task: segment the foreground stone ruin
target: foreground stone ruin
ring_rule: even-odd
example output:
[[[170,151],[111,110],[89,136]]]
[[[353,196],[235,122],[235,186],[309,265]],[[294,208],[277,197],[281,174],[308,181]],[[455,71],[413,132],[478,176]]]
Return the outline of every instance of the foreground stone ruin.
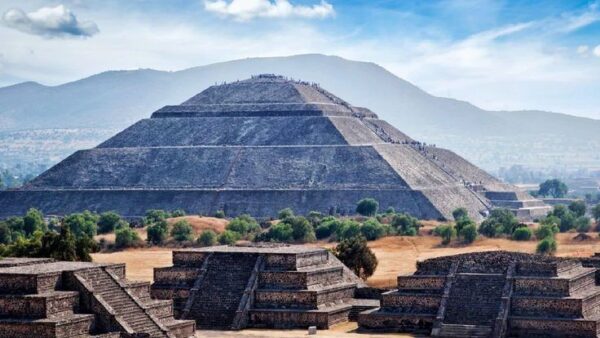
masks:
[[[151,300],[149,290],[149,282],[130,282],[125,279],[125,266],[121,264],[101,264],[78,262],[57,262],[50,259],[9,258],[0,260],[0,337],[28,337],[43,338],[66,337],[101,337],[105,338],[132,337],[159,337],[180,338],[193,336],[195,331],[195,321],[174,320],[172,300]]]
[[[511,252],[500,251],[457,255],[426,260],[417,264],[417,270],[412,276],[398,276],[398,289],[382,294],[381,308],[362,312],[357,319],[361,330],[409,332],[420,332],[442,337],[597,337],[600,332],[600,289],[596,283],[596,268],[583,266],[580,260],[555,258]],[[586,266],[595,265],[591,260],[584,260]]]
[[[507,207],[524,220],[544,216],[549,208],[526,193],[502,182],[450,151],[416,141],[382,120],[366,108],[355,107],[316,85],[272,75],[260,75],[247,80],[213,86],[179,105],[164,107],[94,148],[77,152],[42,174],[19,190],[0,192],[0,217],[24,214],[28,208],[35,207],[47,215],[63,215],[84,210],[117,212],[127,217],[140,217],[149,209],[183,210],[210,216],[221,209],[229,216],[248,213],[256,217],[273,217],[281,209],[289,207],[300,214],[316,211],[343,214],[354,213],[357,201],[367,197],[378,199],[382,210],[390,207],[422,219],[452,218],[454,208],[465,207],[473,218],[479,218],[492,207]]]
[[[154,282],[151,293],[155,299],[173,299],[177,318],[194,319],[199,329],[240,329],[250,327],[283,328],[306,328],[313,325],[323,330],[333,324],[347,321],[361,311],[377,307],[378,301],[354,298],[357,286],[364,286],[362,281],[325,249],[300,246],[279,245],[275,246],[224,246],[173,251],[173,266],[154,270]]]

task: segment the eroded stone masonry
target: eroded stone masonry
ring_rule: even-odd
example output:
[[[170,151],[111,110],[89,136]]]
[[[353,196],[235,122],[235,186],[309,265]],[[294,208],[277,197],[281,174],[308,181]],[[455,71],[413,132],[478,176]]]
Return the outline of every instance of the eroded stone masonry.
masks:
[[[154,269],[154,282],[151,293],[154,298],[174,300],[176,318],[195,320],[198,329],[240,329],[250,327],[285,328],[306,328],[313,325],[323,329],[331,325],[355,318],[358,312],[377,307],[380,302],[369,299],[357,299],[357,289],[365,286],[362,281],[325,249],[285,245],[256,246],[222,246],[197,249],[178,250],[173,252],[173,266]]]
[[[248,213],[256,217],[271,217],[284,208],[290,207],[301,215],[313,210],[325,213],[354,213],[356,202],[365,197],[377,198],[382,209],[390,207],[423,219],[451,218],[451,211],[464,206],[474,218],[480,218],[492,207],[507,207],[523,219],[545,216],[548,207],[515,187],[502,182],[450,151],[416,141],[379,118],[368,109],[353,106],[316,85],[272,75],[259,75],[247,80],[213,86],[179,105],[164,107],[94,148],[78,151],[45,172],[19,190],[0,192],[0,217],[22,215],[28,208],[35,207],[47,215],[62,215],[83,210],[114,211],[128,217],[142,216],[149,209],[183,209],[189,213],[213,214],[221,209],[229,216]]]
[[[150,282],[130,282],[125,279],[125,266],[121,264],[101,264],[78,262],[57,262],[49,259],[7,258],[0,260],[0,338],[17,337],[55,338],[64,337],[100,337],[104,338],[133,337],[157,337],[180,338],[193,336],[195,331],[195,321],[174,319],[172,300],[154,300],[150,298]]]
[[[430,259],[418,263],[416,272],[409,276],[398,276],[398,289],[383,294],[380,308],[359,313],[358,321],[360,328],[367,331],[420,332],[439,337],[596,337],[600,334],[600,288],[597,284],[597,270],[594,266],[600,266],[600,260],[598,256],[583,260],[558,258],[511,252],[498,251],[466,254]]]

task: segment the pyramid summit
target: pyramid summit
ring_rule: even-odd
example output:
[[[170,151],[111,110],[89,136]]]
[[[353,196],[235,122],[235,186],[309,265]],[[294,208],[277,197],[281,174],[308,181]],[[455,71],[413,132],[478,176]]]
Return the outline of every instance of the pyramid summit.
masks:
[[[415,141],[378,117],[368,109],[353,106],[314,84],[272,75],[258,75],[246,80],[212,86],[179,105],[164,107],[92,149],[77,151],[18,190],[0,192],[0,216],[23,214],[29,207],[35,207],[47,214],[61,215],[84,210],[102,211],[113,210],[130,217],[141,216],[149,209],[183,209],[189,213],[211,214],[222,209],[229,216],[246,213],[259,217],[275,216],[278,210],[289,207],[302,214],[311,211],[353,213],[358,200],[369,197],[377,199],[383,209],[390,207],[427,219],[451,218],[451,211],[458,207],[465,207],[471,215],[478,217],[494,206],[509,207],[519,216],[530,217],[545,214],[547,207],[514,187],[503,183],[452,152]]]

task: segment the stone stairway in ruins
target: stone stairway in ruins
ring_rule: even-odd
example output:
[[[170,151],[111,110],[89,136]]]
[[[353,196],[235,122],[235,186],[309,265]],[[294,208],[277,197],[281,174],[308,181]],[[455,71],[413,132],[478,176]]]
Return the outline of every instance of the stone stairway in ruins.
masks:
[[[258,254],[242,254],[232,255],[221,253],[213,253],[207,260],[205,273],[200,275],[197,288],[192,289],[183,313],[183,318],[195,319],[199,328],[224,329],[231,329],[234,323],[234,319],[250,277],[258,259]]]
[[[77,271],[75,274],[84,280],[93,288],[93,292],[101,297],[124,321],[134,332],[139,333],[148,334],[150,338],[171,337],[168,333],[168,329],[163,327],[143,309],[141,305],[126,292],[110,273],[100,267]]]
[[[439,336],[444,337],[487,337],[491,334],[495,320],[499,313],[502,295],[506,279],[505,274],[458,273],[455,278],[448,298]]]

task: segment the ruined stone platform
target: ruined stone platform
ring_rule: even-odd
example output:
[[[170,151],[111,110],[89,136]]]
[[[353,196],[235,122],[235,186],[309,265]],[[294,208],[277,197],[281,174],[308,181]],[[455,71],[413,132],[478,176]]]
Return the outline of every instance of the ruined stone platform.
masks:
[[[154,298],[174,300],[176,318],[195,320],[198,328],[213,329],[240,329],[250,327],[285,328],[304,328],[315,325],[319,328],[327,328],[332,324],[348,321],[354,312],[376,307],[373,301],[354,298],[356,288],[364,286],[363,282],[325,249],[294,245],[272,245],[222,246],[173,251],[173,266],[154,269],[154,282],[151,293]]]
[[[398,288],[383,295],[380,308],[360,313],[358,317],[359,327],[364,331],[418,332],[440,337],[597,337],[600,331],[600,289],[596,282],[596,268],[584,267],[580,260],[556,258],[512,252],[499,251],[464,254],[431,259],[417,263],[417,270],[412,276],[398,276]]]
[[[194,335],[196,324],[192,321],[174,320],[172,301],[156,300],[150,298],[149,283],[126,281],[125,276],[125,266],[121,264],[100,264],[84,262],[63,262],[50,259],[24,258],[6,258],[0,260],[0,337],[37,337],[44,338],[67,337],[102,337],[106,338],[129,337],[190,337]]]

